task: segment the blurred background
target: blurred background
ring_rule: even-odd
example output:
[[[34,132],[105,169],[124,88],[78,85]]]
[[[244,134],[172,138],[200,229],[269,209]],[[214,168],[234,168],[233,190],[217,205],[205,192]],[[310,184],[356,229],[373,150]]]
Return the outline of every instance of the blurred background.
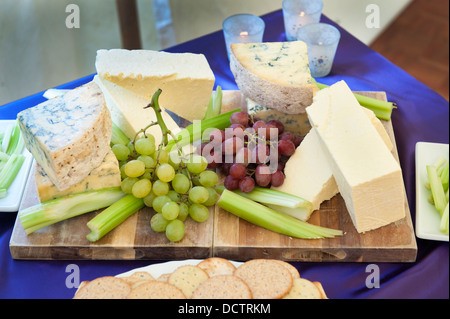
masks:
[[[134,16],[132,3],[136,3],[136,17],[128,26],[135,24],[140,30],[139,44],[142,49],[160,50],[221,29],[223,20],[229,16],[238,13],[249,13],[260,15],[281,9],[281,0],[56,0],[0,0],[0,105],[4,104],[67,82],[95,73],[95,57],[97,49],[119,48],[134,42],[128,37],[121,37],[127,30],[121,22],[120,17]],[[449,0],[324,0],[323,14],[330,18],[363,42],[449,100]],[[364,25],[367,15],[365,9],[368,4],[377,4],[380,9],[380,28],[369,29]],[[73,11],[65,12],[69,4],[76,4],[80,11],[80,28],[66,28],[66,18]],[[124,2],[127,7],[120,7]]]

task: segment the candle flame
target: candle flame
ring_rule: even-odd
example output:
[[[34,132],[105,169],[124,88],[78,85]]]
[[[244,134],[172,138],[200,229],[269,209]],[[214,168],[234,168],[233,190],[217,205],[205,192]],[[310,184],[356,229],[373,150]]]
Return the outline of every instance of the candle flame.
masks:
[[[248,32],[246,31],[242,31],[244,32],[240,32],[240,36],[248,36]]]
[[[300,18],[301,17],[305,16],[305,12],[302,11],[300,14]]]

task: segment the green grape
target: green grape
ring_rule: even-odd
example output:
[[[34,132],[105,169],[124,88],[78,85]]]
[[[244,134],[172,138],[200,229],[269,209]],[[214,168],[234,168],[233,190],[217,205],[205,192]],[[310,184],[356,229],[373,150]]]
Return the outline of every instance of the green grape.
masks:
[[[133,141],[130,141],[127,146],[129,148],[130,152],[130,154],[133,154],[135,151],[135,147]]]
[[[197,204],[193,203],[189,208],[189,215],[193,220],[202,223],[200,222],[204,222],[208,219],[209,215],[209,211],[207,207],[201,204]]]
[[[150,180],[146,179],[141,179],[135,183],[134,184],[132,187],[132,193],[134,197],[139,198],[143,198],[147,196],[150,192],[152,187]]]
[[[156,148],[155,139],[152,135],[147,135],[146,137],[142,137],[136,140],[135,143],[135,148],[137,153],[144,155],[151,155],[155,152]]]
[[[165,232],[166,230],[166,228],[170,221],[166,220],[162,215],[161,213],[156,213],[158,214],[153,215],[150,222],[151,226],[151,229],[156,232]]]
[[[202,186],[202,183],[201,185],[199,175],[193,175],[192,177],[192,181],[193,185],[198,186]]]
[[[219,196],[215,189],[208,187],[207,190],[209,194],[207,201],[202,204],[208,207],[213,206],[215,205],[217,201]]]
[[[164,218],[168,220],[173,220],[177,218],[179,214],[179,208],[178,204],[172,201],[165,203],[164,206],[162,208],[162,212],[161,212]]]
[[[181,200],[181,196],[177,192],[173,190],[169,190],[169,192],[167,194],[168,197],[171,198],[172,201],[176,202],[180,202]]]
[[[151,156],[145,155],[141,155],[136,159],[142,161],[145,165],[146,169],[154,169],[155,165],[155,161]]]
[[[209,193],[207,189],[205,187],[201,186],[196,186],[192,188],[189,193],[189,200],[193,203],[199,204],[203,203],[207,201],[209,197]]]
[[[159,165],[156,170],[156,174],[159,179],[164,182],[171,182],[175,176],[175,171],[173,167],[169,164],[168,163],[164,163],[160,165]]]
[[[146,169],[143,175],[139,177],[141,178],[139,179],[147,179],[151,180],[152,178],[152,171],[154,170],[150,169]]]
[[[176,171],[179,167],[181,162],[181,158],[174,152],[171,152],[169,155],[168,162]]]
[[[126,177],[126,178],[122,180],[121,184],[121,188],[124,193],[131,194],[132,192],[132,188],[134,184],[140,179],[131,177]]]
[[[121,161],[127,160],[129,155],[130,155],[130,149],[126,146],[122,144],[116,144],[112,146],[111,149],[118,160]]]
[[[145,196],[143,200],[145,205],[148,207],[153,207],[153,200],[157,197],[152,191],[146,196]]]
[[[206,187],[212,187],[217,185],[219,179],[217,173],[213,171],[207,170],[202,172],[201,172],[199,176],[199,180],[201,184],[202,185]]]
[[[153,184],[153,192],[158,196],[160,196],[167,195],[170,189],[170,185],[167,183],[160,180],[156,180]]]
[[[153,209],[158,213],[162,213],[162,208],[166,203],[171,201],[171,200],[168,196],[162,195],[164,196],[158,196],[155,198],[154,199],[152,205],[153,203]]]
[[[121,178],[122,180],[126,178],[127,176],[125,172],[125,166],[127,162],[121,162],[120,165],[120,170]]]
[[[180,220],[176,219],[171,221],[170,221],[165,230],[166,236],[169,240],[173,242],[177,242],[181,240],[184,236],[185,232],[185,226],[183,222]]]
[[[181,173],[177,173],[171,183],[172,187],[177,193],[182,194],[186,194],[189,190],[190,186],[190,182],[188,177],[185,175]]]
[[[185,203],[180,203],[179,206],[179,210],[178,219],[182,221],[185,221],[189,215],[189,206]]]
[[[207,168],[208,164],[207,160],[205,157],[198,155],[192,155],[187,163],[187,169],[192,173],[197,175],[204,171]]]
[[[154,152],[152,156],[155,161],[159,163],[168,163],[169,161],[169,153],[163,149],[159,149],[159,150]]]
[[[138,177],[144,174],[145,172],[145,166],[144,162],[137,160],[130,160],[125,166],[124,171],[125,169],[125,174],[129,177]]]

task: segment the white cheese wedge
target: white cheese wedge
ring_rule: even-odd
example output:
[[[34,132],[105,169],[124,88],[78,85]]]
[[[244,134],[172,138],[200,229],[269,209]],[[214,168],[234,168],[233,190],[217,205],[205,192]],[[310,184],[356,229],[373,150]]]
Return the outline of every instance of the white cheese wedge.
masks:
[[[159,101],[161,106],[190,121],[203,119],[214,86],[215,78],[205,56],[201,54],[183,53],[171,53],[147,50],[133,50],[114,49],[97,51],[96,64],[97,72],[101,77],[135,93],[149,100],[158,89],[162,90]]]
[[[111,129],[112,123],[110,113],[106,105],[102,92],[96,83],[91,82],[65,94],[42,103],[34,107],[26,109],[18,114],[17,119],[24,137],[25,145],[35,159],[59,190],[64,190],[86,178],[92,170],[100,165],[106,155],[110,151]]]
[[[259,104],[286,114],[295,114],[304,113],[306,108],[313,102],[313,96],[319,90],[314,83],[310,73],[307,47],[305,43],[301,41],[292,41],[290,42],[252,43],[236,43],[231,45],[230,67],[239,88],[245,96],[255,101]]]
[[[59,191],[57,187],[50,180],[45,172],[39,164],[36,164],[35,173],[35,182],[39,198],[41,203],[64,196],[90,191],[113,187],[117,187],[121,185],[121,176],[118,162],[113,152],[111,150],[105,157],[100,165],[92,170],[84,180],[74,185],[63,191]]]
[[[150,108],[143,109],[150,104],[151,99],[145,98],[138,95],[96,75],[94,80],[100,87],[105,97],[106,103],[110,111],[112,120],[125,134],[128,138],[133,139],[139,131],[157,120],[154,110]],[[162,109],[161,115],[166,125],[171,132],[175,134],[179,132],[180,128],[170,115]],[[161,127],[157,125],[149,128],[147,132],[155,137],[156,146],[159,145],[162,139]]]
[[[328,88],[320,91],[316,96],[313,103],[307,110],[311,125],[316,129],[320,144],[327,158],[340,193],[344,200],[356,230],[361,233],[382,227],[405,217],[405,195],[401,167],[366,114],[360,106],[350,89],[343,80]]]
[[[280,187],[271,187],[277,190],[295,195],[310,201],[313,205],[313,211],[320,209],[320,205],[325,201],[329,200],[340,192],[339,191],[326,155],[323,151],[315,128],[312,128],[305,137],[293,156],[290,157],[285,166],[285,173],[286,177],[284,182]],[[382,138],[389,150],[392,150],[393,145],[382,123],[370,109],[362,108],[364,112]],[[272,207],[280,211],[306,221],[311,215],[300,214],[295,210],[282,207]]]

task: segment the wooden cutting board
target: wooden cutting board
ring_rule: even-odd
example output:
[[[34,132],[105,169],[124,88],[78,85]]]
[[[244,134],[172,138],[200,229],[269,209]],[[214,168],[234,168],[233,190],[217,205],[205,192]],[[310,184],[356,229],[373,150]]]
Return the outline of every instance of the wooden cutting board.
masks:
[[[344,230],[344,236],[331,239],[303,240],[281,235],[253,225],[225,211],[217,206],[210,208],[210,216],[207,222],[199,224],[189,219],[185,222],[186,234],[181,242],[172,243],[166,239],[165,234],[155,233],[150,229],[150,219],[154,213],[152,209],[144,208],[96,243],[91,243],[85,238],[89,231],[85,224],[99,212],[89,213],[45,228],[27,236],[17,218],[10,241],[10,249],[13,259],[75,260],[80,259],[105,260],[132,260],[136,259],[159,260],[201,259],[216,256],[241,261],[257,258],[274,258],[288,261],[335,262],[414,262],[417,254],[417,246],[408,203],[405,196],[404,203],[407,213],[405,218],[393,224],[362,234],[357,233],[353,225],[342,197],[338,195],[323,204],[319,211],[314,212],[309,222],[326,227]],[[245,102],[239,91],[224,91],[223,112],[239,107],[245,109]],[[34,173],[30,175],[20,210],[39,202],[34,182]],[[382,121],[394,145],[393,154],[398,161],[393,129],[391,121]],[[381,100],[386,100],[386,94],[382,92],[359,92]],[[310,129],[306,125],[302,130],[306,132]]]

